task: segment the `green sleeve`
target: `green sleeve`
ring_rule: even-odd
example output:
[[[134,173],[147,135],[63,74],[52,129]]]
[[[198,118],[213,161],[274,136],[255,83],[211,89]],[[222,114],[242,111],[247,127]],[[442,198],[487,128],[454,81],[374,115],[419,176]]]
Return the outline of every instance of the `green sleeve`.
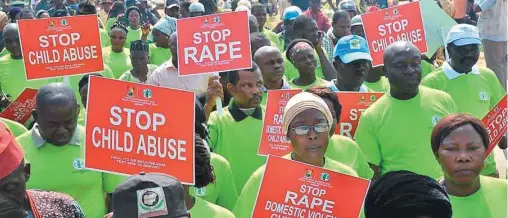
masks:
[[[493,153],[492,151],[485,161],[485,166],[483,170],[481,171],[481,175],[488,176],[497,173],[496,163],[494,155],[494,151]]]
[[[219,191],[220,189],[219,195],[217,199],[217,205],[221,206],[231,211],[234,207],[238,199],[238,193],[237,193],[233,175],[232,176],[232,171],[229,162],[225,159],[223,159],[221,169],[218,169],[217,171],[222,180],[221,184],[216,184],[221,186],[220,187]]]
[[[233,210],[234,215],[238,218],[251,218],[254,209],[261,183],[262,179],[262,175],[264,172],[265,167],[263,166],[256,171],[248,180],[243,189],[239,197],[236,205]]]
[[[3,118],[0,118],[0,122],[4,123],[11,132],[14,137],[17,137],[21,135],[26,132],[28,132],[27,128],[21,124],[14,121]]]
[[[459,112],[458,107],[457,107],[455,102],[449,94],[445,93],[447,97],[446,99],[448,108],[449,110],[449,114],[459,113],[457,112]]]
[[[110,67],[106,65],[104,65],[104,69],[102,73],[103,76],[107,78],[111,78],[114,79],[114,75]]]
[[[506,94],[506,92],[499,81],[499,80],[494,73],[490,70],[489,69],[490,73],[488,75],[489,78],[486,78],[493,84],[489,84],[489,85],[492,90],[492,96],[490,104],[490,108],[492,109]]]
[[[210,115],[210,116],[207,123],[209,134],[209,145],[212,150],[216,150],[216,149],[218,142],[218,138],[219,132],[218,134],[219,129],[218,124],[219,119],[216,112],[212,112]]]
[[[375,128],[374,122],[373,122],[371,117],[367,113],[366,115],[361,116],[357,130],[355,134],[355,139],[365,156],[368,162],[377,166],[380,166],[382,161],[381,157],[381,153],[377,135],[374,128]]]
[[[102,173],[103,183],[103,191],[106,193],[113,193],[117,186],[125,180],[127,178],[124,176],[114,174],[106,173]]]
[[[421,63],[422,73],[422,78],[424,78],[428,75],[435,70],[435,67],[430,63],[424,60],[423,59]]]
[[[359,177],[370,180],[374,176],[374,172],[373,171],[368,164],[368,162],[365,156],[361,150],[359,150],[357,154],[358,168],[357,172]]]
[[[440,90],[439,87],[438,88],[435,81],[435,77],[431,75],[432,76],[427,76],[422,79],[421,84],[422,85],[426,87]]]

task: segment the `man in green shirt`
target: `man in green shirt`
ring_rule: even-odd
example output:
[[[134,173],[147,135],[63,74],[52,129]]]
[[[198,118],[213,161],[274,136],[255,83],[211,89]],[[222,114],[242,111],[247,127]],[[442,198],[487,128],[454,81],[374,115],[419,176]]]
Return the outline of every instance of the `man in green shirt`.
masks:
[[[225,107],[222,114],[218,114],[217,111],[212,112],[208,120],[209,133],[210,137],[210,146],[212,150],[226,158],[230,163],[236,185],[237,192],[240,193],[245,183],[251,174],[259,167],[265,163],[266,158],[257,155],[263,123],[264,108],[260,106],[262,99],[262,91],[263,81],[261,73],[256,63],[252,63],[253,68],[244,70],[232,71],[228,73],[229,81],[227,88],[232,95],[234,100],[230,102],[229,106]]]
[[[390,83],[390,91],[369,107],[363,114],[360,119],[355,138],[374,172],[374,179],[381,175],[391,171],[406,170],[437,179],[442,176],[442,172],[430,148],[430,139],[433,126],[444,116],[458,112],[454,101],[447,93],[437,90],[419,86],[422,76],[420,51],[411,42],[399,41],[388,46],[384,53],[384,72]]]
[[[266,106],[267,98],[267,94],[268,90],[291,89],[289,83],[284,80],[284,76],[285,68],[284,59],[280,51],[276,47],[270,46],[264,46],[257,51],[253,57],[254,61],[259,67],[263,77],[263,88],[262,86],[263,94],[262,101],[261,105]]]
[[[36,123],[31,131],[21,135],[17,139],[25,152],[25,159],[32,164],[31,177],[26,187],[66,193],[73,197],[82,207],[87,218],[101,218],[107,211],[107,204],[109,195],[124,178],[119,176],[84,169],[85,129],[77,124],[79,109],[76,98],[72,89],[63,83],[53,83],[40,88],[36,98],[36,107],[33,113]]]
[[[277,35],[277,34],[268,29],[264,28],[267,20],[267,12],[266,8],[263,4],[259,3],[254,3],[251,8],[251,13],[256,17],[258,24],[259,28],[259,32],[265,36],[265,37],[271,41],[271,43],[281,51],[285,48]]]

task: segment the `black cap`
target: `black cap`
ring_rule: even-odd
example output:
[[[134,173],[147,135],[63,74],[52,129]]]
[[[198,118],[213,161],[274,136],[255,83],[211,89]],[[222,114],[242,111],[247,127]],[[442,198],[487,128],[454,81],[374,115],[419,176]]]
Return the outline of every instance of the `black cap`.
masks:
[[[188,212],[185,204],[184,195],[184,190],[182,185],[176,178],[162,174],[154,173],[141,173],[127,179],[117,187],[113,194],[112,204],[113,210],[113,218],[136,218],[140,217],[147,218],[151,217],[158,218],[173,218],[188,217]]]

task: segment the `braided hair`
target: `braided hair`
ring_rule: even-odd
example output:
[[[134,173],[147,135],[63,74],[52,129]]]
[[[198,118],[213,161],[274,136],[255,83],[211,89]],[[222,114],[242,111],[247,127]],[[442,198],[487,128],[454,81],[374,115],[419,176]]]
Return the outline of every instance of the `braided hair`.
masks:
[[[127,26],[122,22],[117,22],[119,21],[115,22],[111,27],[111,30],[115,29],[113,28],[118,28],[122,30],[127,34],[128,32]]]
[[[200,188],[204,187],[211,183],[215,183],[215,176],[210,162],[211,156],[210,150],[201,137],[197,134],[195,134],[195,187]]]

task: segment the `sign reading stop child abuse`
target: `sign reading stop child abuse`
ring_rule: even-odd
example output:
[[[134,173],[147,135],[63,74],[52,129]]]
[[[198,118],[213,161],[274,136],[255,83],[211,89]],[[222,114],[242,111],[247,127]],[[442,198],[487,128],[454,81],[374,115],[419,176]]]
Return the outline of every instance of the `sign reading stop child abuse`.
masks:
[[[88,96],[86,126],[85,168],[128,175],[138,174],[143,171],[147,173],[154,172],[162,173],[174,176],[184,184],[194,184],[194,92],[179,90],[121,81],[94,76],[90,78]],[[178,101],[178,107],[173,103]]]
[[[336,133],[348,137],[353,138],[354,136],[361,116],[366,109],[381,97],[385,94],[383,93],[377,93],[375,92],[371,93],[349,92],[337,92],[337,96],[342,106],[342,111],[341,116],[339,120],[339,128],[336,129]]]
[[[251,60],[252,60],[250,48],[250,34],[248,22],[248,15],[246,11],[240,11],[238,12],[224,13],[177,20],[178,67],[179,76],[244,69],[252,68]]]
[[[505,136],[508,130],[507,125],[508,120],[507,95],[505,95],[497,105],[493,108],[491,110],[482,120],[487,129],[489,135],[490,143],[489,148],[487,149],[486,158],[494,148],[499,142],[503,136]]]
[[[27,80],[98,72],[102,72],[104,68],[103,63],[101,45],[97,15],[81,16],[65,17],[42,19],[31,19],[18,21],[20,39]]]
[[[364,27],[366,38],[369,44],[370,53],[373,59],[372,65],[375,67],[383,64],[383,53],[387,46],[396,41],[409,41],[415,45],[419,49],[421,53],[427,52],[426,36],[419,2],[414,2],[412,3],[404,4],[370,13],[363,14],[361,15]]]
[[[304,217],[343,218],[358,218],[361,208],[363,204],[370,181],[329,170],[274,156],[269,156],[267,162],[265,171],[256,202],[252,217],[261,218],[284,217],[293,217],[297,218]]]
[[[264,156],[269,155],[282,156],[287,154],[292,151],[291,143],[286,139],[287,133],[283,131],[283,115],[284,109],[286,105],[290,98],[302,91],[299,89],[294,89],[292,90],[268,90],[267,98],[266,113],[264,117],[262,135],[258,152],[258,154]]]

